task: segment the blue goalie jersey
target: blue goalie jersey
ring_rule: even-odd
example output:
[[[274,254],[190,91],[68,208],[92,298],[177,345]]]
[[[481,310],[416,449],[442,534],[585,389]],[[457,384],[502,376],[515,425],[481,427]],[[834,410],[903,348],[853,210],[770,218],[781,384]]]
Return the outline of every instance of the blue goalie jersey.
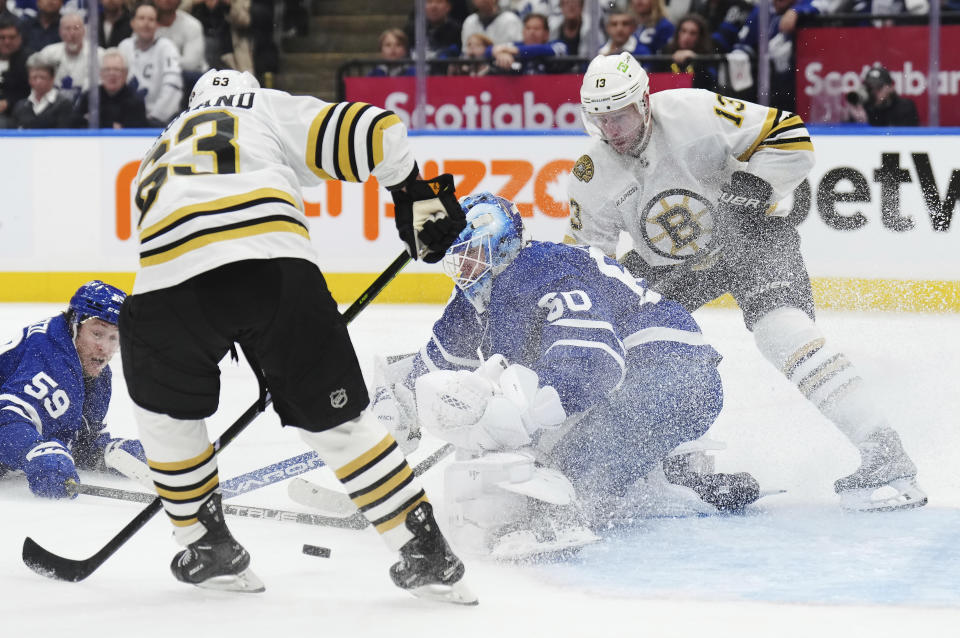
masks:
[[[78,466],[93,466],[99,459],[93,459],[92,450],[101,450],[110,437],[102,431],[111,395],[112,372],[107,365],[96,378],[86,379],[65,316],[59,315],[27,326],[16,337],[0,344],[0,461],[0,469],[21,469],[28,451],[42,441],[57,440],[72,449]]]
[[[551,385],[557,390],[567,414],[588,410],[618,388],[631,370],[644,365],[652,352],[676,351],[686,357],[717,363],[721,357],[705,340],[693,317],[679,304],[662,298],[596,248],[544,242],[529,242],[509,266],[494,279],[488,310],[479,315],[458,288],[433,327],[431,339],[417,354],[407,384],[412,387],[415,378],[432,370],[474,369],[481,364],[480,358],[502,353],[509,362],[525,365],[538,373],[541,385]]]

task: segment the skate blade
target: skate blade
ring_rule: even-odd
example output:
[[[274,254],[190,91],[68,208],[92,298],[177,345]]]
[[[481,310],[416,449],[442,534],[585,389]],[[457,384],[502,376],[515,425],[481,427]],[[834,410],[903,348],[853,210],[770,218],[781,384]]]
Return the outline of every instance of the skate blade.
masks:
[[[420,598],[461,605],[477,605],[479,601],[477,597],[461,580],[452,585],[434,584],[425,585],[407,590],[416,597]]]
[[[879,488],[867,488],[848,491],[841,493],[841,508],[846,511],[853,512],[886,512],[912,509],[921,507],[927,504],[928,500],[927,496],[912,478],[896,479],[886,485]]]
[[[212,590],[245,593],[260,593],[265,591],[265,583],[249,568],[237,574],[231,575],[216,576],[196,584],[197,587]]]

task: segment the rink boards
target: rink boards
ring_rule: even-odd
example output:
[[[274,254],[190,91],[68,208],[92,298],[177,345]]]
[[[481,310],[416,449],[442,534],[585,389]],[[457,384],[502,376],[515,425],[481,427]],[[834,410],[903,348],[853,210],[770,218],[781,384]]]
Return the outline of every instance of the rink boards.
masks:
[[[817,300],[822,307],[940,311],[960,311],[960,240],[952,219],[960,193],[960,130],[952,129],[866,129],[836,129],[811,127],[818,160],[813,172],[792,197],[780,203],[800,229]],[[136,218],[132,186],[140,158],[156,134],[154,130],[90,134],[84,131],[55,135],[25,132],[0,132],[0,172],[3,182],[3,213],[0,217],[0,301],[62,301],[81,283],[97,276],[130,290],[137,265]],[[567,227],[566,183],[569,171],[588,140],[584,135],[559,133],[413,133],[411,137],[423,174],[454,173],[459,196],[487,189],[517,202],[535,239],[560,241]],[[311,235],[332,290],[339,301],[350,301],[403,249],[395,231],[390,194],[376,184],[327,183],[305,190],[304,209],[311,222]],[[446,300],[452,285],[436,266],[415,263],[385,290],[382,301],[439,303]]]

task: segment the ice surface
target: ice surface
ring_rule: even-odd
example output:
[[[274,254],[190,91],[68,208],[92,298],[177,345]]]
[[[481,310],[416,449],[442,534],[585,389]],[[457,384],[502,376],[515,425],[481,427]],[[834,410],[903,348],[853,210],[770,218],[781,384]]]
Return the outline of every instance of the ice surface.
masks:
[[[267,585],[266,594],[249,595],[209,592],[179,584],[169,575],[168,564],[175,550],[168,523],[159,515],[90,578],[76,585],[41,578],[21,564],[20,547],[27,534],[52,551],[76,558],[90,557],[144,506],[83,496],[72,502],[51,502],[31,497],[23,479],[0,479],[0,636],[84,638],[159,636],[451,636],[731,636],[939,637],[960,635],[960,441],[957,382],[960,377],[960,315],[821,312],[820,326],[874,384],[920,471],[920,482],[930,496],[930,506],[916,511],[884,514],[842,514],[832,491],[832,480],[855,469],[858,457],[846,440],[759,356],[736,311],[703,310],[696,314],[708,337],[722,353],[727,406],[710,434],[729,446],[717,456],[718,470],[751,471],[765,489],[784,488],[786,493],[765,498],[746,516],[642,521],[632,528],[613,531],[569,563],[516,566],[468,560],[468,579],[482,602],[477,608],[459,608],[415,599],[391,585],[386,571],[394,559],[370,529],[357,532],[278,522],[230,518],[232,530],[251,552],[254,568]],[[371,371],[373,354],[414,351],[426,338],[440,307],[372,305],[350,328],[365,368]],[[273,414],[260,417],[219,459],[223,479],[305,451],[294,432],[280,429]],[[222,410],[210,421],[211,436],[216,436],[255,400],[255,381],[245,367],[224,363]],[[59,310],[57,305],[0,304],[0,336]],[[113,365],[117,387],[108,420],[114,433],[136,436],[117,358]],[[235,503],[298,510],[280,483],[236,498]],[[302,555],[303,543],[330,547],[331,559]],[[428,473],[426,484],[439,503],[441,471]],[[411,459],[414,463],[440,445],[429,437]],[[319,469],[307,476],[333,486],[327,470]],[[87,475],[85,481],[137,488]]]

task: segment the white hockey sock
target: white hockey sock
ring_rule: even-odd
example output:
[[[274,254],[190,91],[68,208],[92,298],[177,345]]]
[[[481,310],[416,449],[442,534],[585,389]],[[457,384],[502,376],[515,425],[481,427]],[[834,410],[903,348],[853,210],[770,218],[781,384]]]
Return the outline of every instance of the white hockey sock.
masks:
[[[888,424],[875,396],[843,353],[828,346],[818,327],[802,310],[787,307],[774,310],[766,314],[756,324],[753,331],[756,344],[761,353],[776,367],[829,419],[857,446],[877,430]]]
[[[174,526],[174,536],[178,543],[185,546],[200,539],[207,531],[197,518],[197,514],[201,506],[219,486],[217,462],[204,420],[181,420],[165,415],[152,412],[135,405],[134,410],[139,429],[140,440],[144,448],[155,487],[162,500],[163,507]]]
[[[368,410],[359,417],[326,431],[315,433],[303,431],[301,437],[334,472],[345,487],[350,498],[381,535],[388,547],[396,551],[413,537],[405,525],[406,515],[419,503],[428,500],[426,494],[392,435],[385,430]]]

